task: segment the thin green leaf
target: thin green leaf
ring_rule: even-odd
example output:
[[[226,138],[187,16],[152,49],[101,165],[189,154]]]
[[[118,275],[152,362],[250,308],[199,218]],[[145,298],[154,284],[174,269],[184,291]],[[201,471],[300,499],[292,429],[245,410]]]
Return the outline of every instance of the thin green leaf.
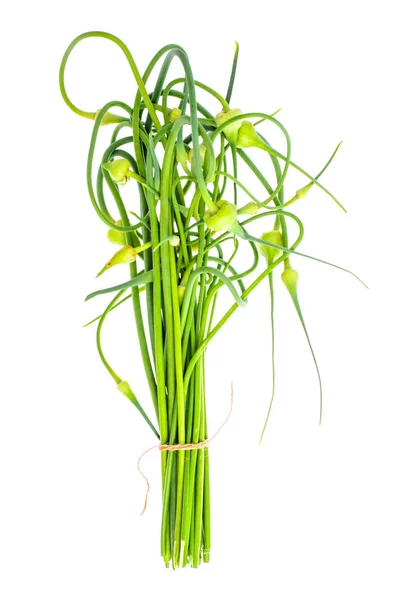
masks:
[[[96,296],[109,293],[116,291],[123,290],[153,282],[153,272],[151,269],[150,271],[143,273],[132,279],[126,282],[107,288],[95,291],[89,294],[85,299],[85,301],[89,300]]]

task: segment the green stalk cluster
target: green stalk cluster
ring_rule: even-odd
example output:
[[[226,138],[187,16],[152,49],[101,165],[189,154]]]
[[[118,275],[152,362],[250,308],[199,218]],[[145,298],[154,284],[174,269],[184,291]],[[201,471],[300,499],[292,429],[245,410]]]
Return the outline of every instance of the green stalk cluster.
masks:
[[[128,48],[115,36],[102,32],[88,32],[76,38],[67,49],[60,67],[60,89],[65,102],[76,114],[94,121],[87,163],[88,192],[95,211],[106,227],[109,242],[121,246],[97,274],[105,277],[109,268],[128,268],[130,276],[120,284],[95,291],[86,298],[115,293],[104,312],[90,323],[97,322],[97,346],[102,361],[120,391],[138,410],[162,445],[197,444],[208,439],[204,358],[207,345],[239,306],[245,306],[248,295],[267,277],[270,285],[272,325],[274,299],[273,272],[280,265],[284,267],[283,278],[307,335],[297,295],[297,273],[290,267],[291,255],[308,256],[297,251],[305,230],[299,218],[284,208],[303,197],[315,185],[339,202],[317,181],[336,153],[315,178],[291,161],[291,143],[286,129],[273,115],[230,108],[238,55],[237,45],[226,96],[195,80],[185,50],[173,44],[164,47],[155,55],[141,76]],[[194,449],[161,452],[162,499],[161,554],[167,567],[197,566],[210,560],[211,538],[209,457],[208,447]],[[129,63],[137,88],[133,104],[112,100],[100,109],[92,112],[80,110],[70,100],[64,85],[65,66],[72,50],[81,41],[90,37],[104,38],[118,45]],[[115,372],[104,355],[101,343],[101,331],[108,314],[128,300],[132,303],[142,358],[155,417],[150,418],[127,381]],[[284,200],[285,180],[292,166],[309,180],[288,201]],[[263,197],[257,199],[239,179],[238,168],[242,161],[262,185]],[[257,129],[260,123],[277,128],[285,137],[285,153],[278,152]],[[110,141],[97,168],[93,164],[99,128],[104,125],[113,125]],[[231,309],[214,325],[217,296],[223,287],[232,299]],[[241,273],[232,265],[242,245],[252,252],[252,260]],[[249,232],[250,224],[268,216],[273,224],[259,239]],[[127,183],[137,187],[138,204],[127,209],[121,192]],[[195,98],[197,91],[219,101],[219,111],[215,116]],[[246,150],[255,147],[254,157],[267,160],[273,172],[271,184]],[[180,78],[167,81],[172,61],[179,61],[183,72]],[[299,234],[291,245],[288,239],[288,226],[291,222]],[[225,198],[228,182],[233,188],[232,199]],[[157,81],[150,83],[152,73],[160,65]],[[260,252],[268,263],[258,270]],[[105,197],[110,193],[114,202],[111,210]]]

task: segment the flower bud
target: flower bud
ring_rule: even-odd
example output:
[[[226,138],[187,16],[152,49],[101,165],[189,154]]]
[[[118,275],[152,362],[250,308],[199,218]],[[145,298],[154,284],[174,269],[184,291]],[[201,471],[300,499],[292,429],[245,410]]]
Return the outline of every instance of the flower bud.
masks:
[[[307,194],[309,190],[313,187],[314,183],[315,182],[313,182],[308,183],[308,184],[296,191],[296,195],[298,199],[303,199]]]
[[[272,247],[261,244],[258,247],[261,254],[266,258],[268,265],[271,265],[282,253],[282,251]],[[261,239],[265,242],[268,242],[279,246],[283,245],[282,235],[280,231],[272,230],[273,231],[266,232],[261,235]]]
[[[287,206],[297,201],[298,200],[305,198],[305,197],[311,188],[314,184],[314,182],[309,182],[308,184],[297,190],[295,194],[285,205]]]
[[[179,285],[177,288],[179,304],[181,306],[185,294],[186,288],[187,287],[183,285]]]
[[[117,264],[127,264],[135,261],[137,256],[136,250],[131,246],[126,245],[115,253],[112,258],[108,261],[101,271],[97,275],[98,278],[104,272],[113,266]]]
[[[169,119],[171,122],[175,122],[180,117],[182,113],[180,109],[177,107],[176,107],[172,109],[169,109]]]
[[[110,162],[102,164],[102,168],[107,171],[110,175],[111,179],[116,183],[125,183],[129,177],[130,162],[126,159],[117,159]]]
[[[112,112],[106,112],[102,117],[100,125],[102,126],[110,124],[117,124],[125,120],[125,117],[111,113]],[[100,109],[96,112],[95,116],[95,120],[96,119],[101,109]]]
[[[259,212],[259,207],[257,203],[255,202],[249,202],[249,203],[239,209],[238,212],[239,215],[255,215]]]
[[[169,244],[174,247],[178,247],[180,244],[180,239],[177,235],[173,235],[169,237]]]
[[[117,245],[121,245],[121,246],[125,245],[125,233],[111,228],[109,228],[107,233],[107,237],[109,241],[110,242]],[[122,222],[123,221],[119,220],[115,222],[115,225],[122,226]]]
[[[216,202],[216,204],[218,211],[214,214],[207,210],[204,215],[204,222],[206,223],[207,227],[217,232],[232,230],[238,224],[237,217],[237,207],[233,204],[225,200],[220,200]]]
[[[264,146],[263,142],[259,137],[253,125],[250,121],[244,120],[241,125],[238,132],[237,141],[237,146],[241,148],[247,148],[254,147],[263,148]]]
[[[206,152],[206,146],[203,144],[202,143],[199,147],[200,153],[201,164],[203,164]],[[191,148],[188,154],[188,159],[192,166],[193,168],[194,162],[194,153],[193,148]]]
[[[135,401],[135,397],[132,391],[128,382],[126,381],[122,381],[117,385],[117,389],[131,401],[133,402]]]
[[[184,148],[180,148],[177,146],[176,154],[176,158],[178,162],[184,164],[188,161],[189,157],[188,153],[186,152]]]
[[[236,108],[237,109],[231,109],[227,111],[224,110],[218,113],[215,117],[215,121],[218,127],[232,118],[243,113],[241,110]],[[223,130],[223,132],[230,143],[236,143],[239,130],[241,126],[241,121],[238,121],[227,126]]]
[[[297,298],[297,284],[299,276],[298,272],[291,268],[287,268],[281,273],[281,278],[283,282],[287,288],[292,298]]]

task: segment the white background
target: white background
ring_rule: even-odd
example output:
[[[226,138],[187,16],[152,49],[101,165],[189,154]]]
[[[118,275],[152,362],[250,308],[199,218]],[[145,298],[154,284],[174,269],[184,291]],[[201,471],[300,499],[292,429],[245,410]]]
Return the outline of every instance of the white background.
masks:
[[[396,598],[396,372],[395,261],[397,95],[395,89],[396,42],[392,2],[251,2],[144,3],[91,1],[52,3],[38,0],[6,7],[1,26],[1,274],[0,571],[0,596],[6,600],[38,598],[45,599],[209,598],[236,595],[273,600],[310,599]],[[346,216],[322,192],[314,191],[295,209],[307,227],[302,250],[353,269],[369,284],[369,292],[348,275],[303,259],[292,261],[300,273],[300,298],[324,379],[324,423],[318,428],[318,386],[308,349],[288,298],[277,278],[277,397],[263,446],[257,444],[270,393],[268,300],[266,283],[254,293],[247,309],[234,316],[215,341],[207,354],[209,419],[212,432],[223,420],[229,408],[230,380],[234,381],[235,399],[232,418],[211,447],[213,539],[212,562],[198,571],[166,572],[159,556],[160,495],[158,454],[153,451],[143,465],[153,485],[147,513],[139,518],[145,487],[136,470],[137,457],[155,442],[132,407],[116,390],[95,352],[94,331],[80,326],[100,311],[100,300],[84,305],[83,297],[97,286],[93,277],[109,256],[104,230],[90,206],[85,186],[85,161],[92,124],[70,113],[58,94],[58,66],[66,46],[80,32],[102,28],[118,35],[128,44],[141,71],[160,46],[176,41],[188,50],[195,77],[225,93],[236,39],[241,48],[233,105],[243,109],[270,112],[277,109],[293,140],[293,158],[315,174],[341,139],[345,142],[323,181],[349,209]],[[94,110],[116,97],[131,103],[136,89],[120,52],[105,41],[87,41],[73,54],[66,77],[72,99],[86,110]],[[149,411],[149,402],[128,308],[110,320],[104,344]],[[303,179],[293,178],[286,189],[292,195]]]

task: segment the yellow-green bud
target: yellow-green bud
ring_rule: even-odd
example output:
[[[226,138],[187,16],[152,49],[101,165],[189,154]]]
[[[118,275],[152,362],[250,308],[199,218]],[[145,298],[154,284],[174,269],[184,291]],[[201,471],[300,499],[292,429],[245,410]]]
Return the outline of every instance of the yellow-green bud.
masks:
[[[125,118],[110,112],[106,112],[103,116],[101,120],[101,126],[107,125],[110,124],[117,124],[123,121],[124,119]],[[95,120],[96,119],[101,109],[100,109],[96,112],[95,116]]]
[[[134,262],[136,260],[137,254],[136,250],[131,246],[126,245],[115,253],[112,258],[108,261],[101,271],[97,274],[97,278],[104,272],[113,266],[117,264],[126,264]]]
[[[238,212],[239,215],[255,215],[259,212],[259,207],[257,203],[255,202],[249,202],[249,203],[239,209]]]
[[[218,127],[232,118],[243,113],[237,108],[235,109],[231,109],[227,111],[224,110],[218,113],[215,117],[215,121]],[[224,133],[229,142],[236,143],[238,135],[239,130],[241,126],[241,121],[237,121],[225,127],[223,130]]]
[[[185,294],[186,288],[187,287],[183,285],[179,285],[177,288],[178,295],[179,305],[181,305]]]
[[[204,215],[204,222],[206,223],[207,227],[217,232],[231,230],[238,224],[237,217],[237,207],[233,204],[225,200],[220,200],[216,202],[216,204],[218,211],[214,214],[207,210]]]
[[[298,199],[303,199],[307,194],[309,190],[313,187],[314,183],[315,182],[311,182],[308,184],[296,191],[296,195]]]
[[[173,235],[169,237],[169,244],[174,247],[178,247],[180,243],[180,239],[177,235]]]
[[[253,124],[249,121],[245,120],[244,119],[238,132],[237,141],[237,146],[241,148],[245,148],[256,147],[263,148],[264,146],[255,129]]]
[[[291,268],[287,268],[281,273],[281,278],[283,282],[287,288],[290,294],[293,298],[297,296],[297,286],[299,275],[297,271]]]
[[[205,144],[201,144],[199,148],[200,152],[200,160],[202,166],[204,163],[205,156],[206,152],[206,148]],[[188,155],[188,159],[191,164],[192,169],[194,169],[194,153],[193,149],[194,148],[190,149]],[[208,181],[212,183],[215,179],[215,176],[214,176]]]
[[[110,162],[102,164],[102,168],[107,171],[112,179],[116,183],[125,183],[129,176],[130,162],[126,159],[117,159]]]
[[[107,237],[109,241],[110,242],[117,245],[121,245],[121,246],[125,245],[125,233],[121,231],[115,230],[110,228],[107,233]],[[119,220],[115,222],[115,225],[122,226],[122,222],[123,221]]]
[[[132,391],[128,382],[126,381],[122,381],[117,385],[117,389],[130,400],[134,403],[135,397]]]
[[[169,119],[171,122],[175,122],[180,117],[182,113],[180,109],[177,107],[174,108],[169,110]]]
[[[261,254],[266,258],[268,265],[272,264],[282,253],[282,251],[272,247],[261,244],[258,247]],[[282,234],[276,230],[272,230],[264,233],[260,236],[263,241],[280,246],[283,246]]]
[[[199,148],[200,152],[201,165],[202,164],[203,164],[206,152],[206,146],[203,144],[201,144]],[[188,159],[192,166],[193,168],[194,160],[194,153],[193,148],[191,148],[188,154]]]
[[[181,150],[177,145],[176,156],[177,161],[183,164],[187,162],[188,160],[188,154],[183,147]]]
[[[311,188],[314,184],[314,182],[309,182],[308,184],[297,190],[295,194],[285,205],[287,206],[297,201],[298,200],[305,198],[305,197]]]

